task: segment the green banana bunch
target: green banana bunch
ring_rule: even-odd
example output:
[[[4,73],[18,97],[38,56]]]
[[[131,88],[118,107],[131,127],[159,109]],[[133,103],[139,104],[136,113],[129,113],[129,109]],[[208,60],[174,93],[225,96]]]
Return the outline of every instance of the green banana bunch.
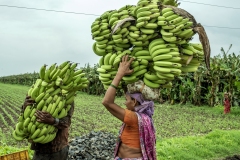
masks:
[[[141,80],[148,86],[152,88],[172,88],[172,81],[183,73],[196,71],[198,67],[204,61],[203,45],[196,43],[190,43],[190,41],[195,34],[193,27],[195,22],[175,11],[174,7],[178,7],[180,3],[175,0],[139,0],[136,5],[128,5],[124,6],[119,9],[104,12],[102,15],[95,19],[91,26],[91,31],[93,38],[95,41],[92,46],[93,51],[96,55],[100,56],[99,61],[99,68],[97,68],[98,76],[105,89],[107,89],[111,83],[117,72],[118,67],[121,61],[122,56],[127,54],[135,59],[129,67],[135,71],[130,75],[124,76],[120,83],[119,88],[122,88],[122,85],[129,84]],[[64,88],[66,93],[72,86],[74,87],[80,78],[71,84],[67,83],[67,80],[62,77],[63,85],[62,85],[61,81],[57,76],[54,76],[55,81],[58,81],[60,88],[64,85],[69,84],[69,87]],[[36,86],[32,86],[31,90],[42,93],[47,85],[51,85],[51,75],[49,79],[43,78],[43,83],[45,85],[38,90]],[[132,17],[136,20],[130,21],[121,21],[128,17]],[[40,103],[43,95],[42,95],[37,99]],[[71,76],[71,72],[67,70],[66,74]],[[79,87],[85,84],[83,82],[77,85]],[[43,65],[42,71],[47,70]],[[41,77],[46,77],[42,73]],[[48,88],[52,92],[52,91],[50,86]],[[60,69],[55,69],[56,72]]]
[[[87,87],[89,82],[84,73],[82,69],[77,68],[78,63],[73,63],[69,61],[66,61],[58,65],[55,63],[46,68],[47,65],[44,65],[40,68],[39,77],[36,81],[31,87],[28,91],[28,95],[33,99],[34,99],[36,103],[32,105],[28,105],[25,109],[23,113],[21,113],[16,124],[12,135],[16,140],[20,141],[25,139],[30,139],[35,142],[44,144],[52,141],[55,137],[58,129],[51,125],[40,123],[36,121],[36,116],[34,115],[37,110],[49,112],[54,118],[62,118],[66,116],[71,107],[71,104],[74,100],[77,91]]]

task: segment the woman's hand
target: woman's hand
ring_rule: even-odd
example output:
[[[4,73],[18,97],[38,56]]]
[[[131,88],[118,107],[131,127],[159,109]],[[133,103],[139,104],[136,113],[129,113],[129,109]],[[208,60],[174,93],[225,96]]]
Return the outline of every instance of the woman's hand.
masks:
[[[121,61],[118,69],[118,73],[116,73],[122,76],[128,75],[132,73],[133,71],[133,69],[130,69],[130,66],[132,62],[134,59],[135,58],[132,58],[129,60],[128,61],[129,55],[125,55],[122,57],[122,61]]]
[[[41,111],[37,110],[35,114],[36,118],[37,116],[37,121],[43,123],[53,125],[54,123],[54,119],[51,114],[47,113],[49,112]]]

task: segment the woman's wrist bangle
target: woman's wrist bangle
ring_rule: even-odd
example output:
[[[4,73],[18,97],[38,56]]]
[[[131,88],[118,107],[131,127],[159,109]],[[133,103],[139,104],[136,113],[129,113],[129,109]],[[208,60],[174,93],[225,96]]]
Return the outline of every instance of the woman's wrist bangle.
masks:
[[[117,87],[115,85],[111,84],[109,85],[117,90]]]

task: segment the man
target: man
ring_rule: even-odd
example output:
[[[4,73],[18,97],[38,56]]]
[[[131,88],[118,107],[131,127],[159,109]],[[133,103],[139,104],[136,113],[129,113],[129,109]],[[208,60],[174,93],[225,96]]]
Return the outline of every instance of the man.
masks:
[[[67,116],[60,119],[59,119],[52,117],[52,115],[47,112],[40,111],[36,111],[35,116],[37,117],[37,121],[39,122],[48,124],[53,125],[58,129],[56,136],[51,142],[45,144],[37,143],[32,142],[34,141],[28,140],[31,144],[31,150],[35,150],[33,157],[33,160],[66,160],[68,156],[68,151],[69,147],[68,140],[69,132],[69,128],[71,124],[71,119],[73,114],[74,108],[74,103],[72,103],[71,108],[68,112]],[[24,103],[22,107],[23,111],[28,105],[31,105],[36,102],[33,101],[30,96],[27,96]]]

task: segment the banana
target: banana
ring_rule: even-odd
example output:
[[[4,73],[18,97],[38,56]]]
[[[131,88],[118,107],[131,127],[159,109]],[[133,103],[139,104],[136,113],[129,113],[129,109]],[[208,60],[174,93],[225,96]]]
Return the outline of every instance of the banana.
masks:
[[[33,142],[38,143],[40,143],[44,140],[45,136],[46,135],[41,135],[43,136],[33,139]]]
[[[60,112],[57,117],[60,119],[61,118],[65,117],[67,114],[66,109],[64,107]]]
[[[150,52],[150,56],[151,55],[156,51],[162,49],[167,49],[168,48],[168,44],[160,44],[158,45],[157,45],[153,47],[150,49],[149,48]],[[167,50],[167,52],[168,52],[168,51]]]
[[[13,138],[18,141],[20,141],[24,139],[25,138],[21,136],[16,134],[16,133],[15,129],[12,134]]]
[[[139,79],[135,76],[131,75],[132,76],[125,76],[122,78],[124,81],[128,81],[132,82],[136,80],[137,80]]]
[[[107,71],[112,69],[114,67],[112,65],[108,65],[106,64],[105,66],[105,64],[101,66],[101,68],[106,70]]]
[[[158,24],[154,23],[147,23],[144,27],[147,29],[156,29],[158,26]]]
[[[131,67],[134,68],[138,66],[139,66],[139,62],[138,61],[134,61],[131,63]]]
[[[140,65],[139,69],[138,71],[135,72],[131,75],[137,77],[143,75],[145,75],[143,74],[147,72],[147,69],[143,68],[144,69],[140,69],[142,67],[140,66],[145,66],[144,65]]]
[[[149,16],[145,16],[147,17],[143,17],[137,18],[137,23],[148,21],[152,18]]]
[[[142,59],[137,58],[139,59],[137,59],[141,65],[143,65],[147,66],[148,64],[148,60]]]
[[[37,110],[41,110],[45,103],[44,97],[37,105],[37,107],[36,105]]]
[[[185,28],[189,28],[193,27],[193,22],[187,22],[184,26]]]
[[[162,16],[158,16],[157,20],[160,21],[165,21],[166,18]]]
[[[40,69],[39,75],[42,80],[44,80],[45,73],[47,65],[45,63]]]
[[[159,55],[169,53],[171,50],[171,48],[166,48],[164,49],[160,49],[156,50],[153,52],[151,54],[152,57],[155,57]]]
[[[146,85],[151,88],[159,88],[160,86],[160,84],[156,83],[154,83],[149,80],[145,77],[144,76],[143,81],[145,84]]]
[[[169,36],[174,36],[174,33],[168,32],[167,32],[163,29],[161,29],[160,32],[162,36],[171,37]]]
[[[172,59],[173,56],[168,54],[163,54],[165,55],[159,55],[155,57],[153,57],[153,61],[156,62],[154,61],[167,60]],[[180,59],[181,59],[181,58],[180,57]]]
[[[51,79],[52,81],[57,79],[57,78],[59,75],[61,71],[60,67],[58,67],[51,77]]]
[[[43,91],[42,93],[40,93],[35,99],[36,104],[37,103],[41,101],[43,98],[45,94]]]
[[[139,37],[140,35],[133,32],[129,32],[129,36],[133,38],[134,39],[140,38]]]
[[[29,117],[32,118],[35,113],[37,109],[35,108],[33,108],[30,113]]]
[[[139,47],[143,45],[143,42],[141,41],[135,41],[137,42],[132,42],[133,45],[138,46],[139,46]]]
[[[178,35],[178,32],[179,32],[179,35],[181,33],[181,30],[184,27],[184,24],[182,24],[178,26],[173,29],[169,30],[170,33],[174,33],[176,35],[177,34]],[[180,32],[179,31],[180,31]]]
[[[193,51],[183,48],[181,49],[181,53],[192,56],[194,54]]]
[[[166,68],[157,66],[154,65],[153,67],[156,72],[165,73],[170,73],[171,71],[171,69],[170,68]]]
[[[31,112],[31,106],[29,104],[25,109],[23,113],[24,120],[25,118],[26,120],[29,116]]]
[[[193,29],[189,28],[191,29],[186,29],[179,34],[177,35],[180,37],[186,37],[190,35],[193,35],[194,34]]]
[[[27,126],[30,122],[31,118],[30,120],[30,117],[29,117],[25,119],[23,125],[23,127],[27,127]]]
[[[68,105],[68,104],[72,104],[72,103],[74,100],[75,96],[74,96],[70,97],[70,98],[66,100],[65,104]]]
[[[161,26],[165,26],[169,24],[168,23],[167,21],[159,21],[158,20],[157,25]]]
[[[142,11],[144,12],[140,12],[137,14],[137,18],[149,16],[153,13],[150,11]]]
[[[33,135],[36,130],[36,125],[34,123],[31,128],[29,133],[32,135],[32,133]]]
[[[140,31],[138,30],[140,29],[135,26],[132,25],[128,27],[128,30],[131,31]]]
[[[139,56],[136,58],[143,59],[148,61],[152,61],[152,56],[148,55],[146,56]]]
[[[154,83],[162,85],[160,84],[166,84],[167,81],[163,79],[159,79],[151,82],[153,82]]]
[[[144,75],[145,78],[151,81],[155,81],[159,79],[158,76],[154,73],[148,72],[147,71]]]
[[[174,25],[182,21],[183,19],[184,18],[180,16],[176,18],[170,21],[169,20],[169,24],[173,24]]]
[[[173,43],[178,41],[178,38],[173,36],[170,37],[162,36],[163,39],[168,42]]]
[[[155,30],[153,29],[140,28],[140,31],[145,34],[151,34],[155,33]]]
[[[104,58],[104,65],[109,65],[109,61],[110,57],[114,54],[111,53],[109,53],[105,55]],[[101,68],[103,66],[102,64]]]
[[[163,44],[165,43],[163,39],[161,38],[157,39],[156,39],[152,41],[151,42],[149,45],[149,50],[151,50],[154,46],[158,45]]]
[[[16,125],[15,129],[16,135],[23,137],[25,134],[22,129],[23,127],[23,122],[18,122]]]
[[[133,55],[137,57],[142,56],[150,56],[150,54],[148,50],[142,50],[138,51]]]
[[[39,94],[40,87],[34,87],[34,88],[31,93],[31,98],[35,100]]]
[[[172,51],[171,50],[168,54],[173,56],[174,57],[180,56],[180,53],[178,52]]]
[[[162,28],[163,29],[170,30],[175,28],[177,26],[173,25],[165,25],[161,26]]]
[[[179,63],[175,63],[167,61],[156,61],[155,60],[154,65],[162,67],[172,67],[179,68],[183,66]]]
[[[150,17],[151,19],[156,18],[160,16],[160,13],[154,13],[150,15]]]
[[[99,76],[105,78],[110,78],[112,75],[108,73],[99,73]]]
[[[97,68],[97,72],[102,73],[106,73],[107,71],[105,69],[101,68]]]
[[[180,62],[181,61],[181,57],[173,57],[170,59],[167,60],[170,62]],[[171,54],[171,56],[172,56],[172,55]]]
[[[137,14],[141,13],[139,12],[150,11],[150,9],[147,5],[146,7],[142,7],[137,9],[136,11],[136,15]]]
[[[163,8],[161,12],[163,14],[165,14],[167,12],[172,11],[172,8]]]
[[[144,26],[149,22],[147,21],[143,21],[141,22],[137,22],[136,25],[137,28],[140,28]]]
[[[176,13],[173,12],[175,11],[168,11],[163,14],[161,15],[166,18]]]

